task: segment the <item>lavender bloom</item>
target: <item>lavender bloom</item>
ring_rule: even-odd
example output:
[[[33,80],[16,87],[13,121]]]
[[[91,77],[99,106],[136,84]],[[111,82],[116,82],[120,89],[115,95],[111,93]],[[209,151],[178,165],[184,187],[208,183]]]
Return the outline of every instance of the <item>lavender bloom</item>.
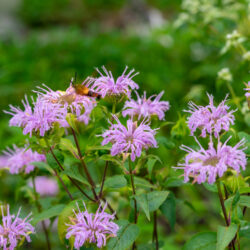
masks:
[[[88,86],[92,85],[91,89],[99,94],[104,98],[106,96],[119,95],[123,94],[129,96],[130,96],[131,90],[136,89],[140,88],[139,87],[132,79],[134,77],[139,73],[134,73],[134,69],[132,70],[126,75],[126,70],[127,72],[128,67],[126,67],[122,75],[115,80],[111,72],[112,71],[107,71],[105,67],[102,67],[103,70],[105,74],[102,74],[97,68],[97,70],[100,75],[101,76],[93,81],[93,83],[89,82]]]
[[[230,124],[234,124],[234,122],[235,118],[233,114],[235,110],[228,111],[230,107],[226,105],[225,104],[227,97],[216,107],[214,106],[213,101],[213,97],[212,95],[208,95],[209,99],[209,105],[208,105],[204,107],[203,106],[199,106],[192,102],[189,103],[189,109],[191,109],[184,112],[192,113],[191,114],[191,115],[188,119],[188,125],[191,131],[192,136],[198,127],[201,131],[201,135],[202,137],[206,137],[206,133],[212,134],[216,137],[218,137],[220,132],[223,130],[228,131],[230,126]]]
[[[250,97],[250,80],[246,85],[247,88],[243,89],[245,90],[246,90],[246,91],[245,95],[248,100]]]
[[[33,171],[35,167],[32,163],[33,162],[41,162],[46,160],[46,159],[45,155],[34,152],[29,148],[23,147],[25,148],[19,148],[15,145],[13,145],[13,149],[7,148],[7,150],[3,151],[4,155],[6,158],[4,164],[6,164],[5,167],[9,168],[10,173],[13,174],[17,174],[21,172],[23,172],[27,174]]]
[[[96,105],[96,102],[94,98],[89,97],[77,94],[74,87],[73,88],[72,83],[71,83],[69,87],[66,91],[54,91],[49,88],[45,85],[44,86],[43,84],[44,88],[39,88],[41,92],[39,92],[35,91],[40,95],[41,95],[43,100],[48,103],[57,103],[62,108],[65,110],[65,117],[67,113],[68,112],[76,115],[77,119],[79,122],[83,122],[87,125],[88,124],[90,119],[90,115],[93,109]],[[92,80],[87,79],[87,83],[86,82],[86,81],[82,84],[86,84]]]
[[[113,222],[114,218],[114,214],[111,215],[105,212],[104,212],[106,208],[107,204],[104,205],[103,209],[101,209],[101,204],[95,214],[88,212],[86,207],[83,202],[85,208],[85,212],[81,212],[77,203],[78,212],[73,211],[75,215],[75,218],[70,218],[72,224],[67,224],[68,228],[67,229],[66,240],[74,236],[74,248],[78,250],[86,243],[95,243],[99,249],[100,248],[104,247],[108,238],[112,237],[116,237],[117,232],[119,228],[118,225]]]
[[[14,126],[23,127],[23,134],[28,134],[32,135],[33,132],[37,132],[40,136],[44,136],[46,131],[49,131],[53,127],[54,123],[58,122],[62,127],[66,127],[67,123],[65,119],[66,113],[65,109],[60,106],[60,105],[56,103],[52,103],[48,104],[49,103],[44,102],[39,95],[36,102],[33,101],[34,105],[33,112],[26,96],[25,99],[25,103],[23,100],[24,111],[11,105],[10,108],[11,111],[4,111],[13,116],[10,120],[9,125]]]
[[[157,115],[160,120],[163,120],[165,116],[165,111],[167,111],[170,107],[169,102],[165,101],[160,101],[160,99],[164,93],[164,91],[163,91],[158,95],[155,97],[155,94],[147,99],[146,96],[146,92],[144,92],[144,94],[140,99],[140,97],[136,91],[135,92],[137,96],[137,101],[131,99],[127,101],[126,100],[122,114],[124,117],[128,115],[131,117],[137,115],[139,120],[142,117],[146,118],[150,118],[153,115]],[[153,101],[151,98],[156,97]]]
[[[245,153],[242,151],[247,148],[241,148],[245,143],[244,139],[237,144],[233,147],[226,145],[228,141],[231,137],[229,137],[223,145],[219,140],[218,143],[217,148],[215,148],[211,139],[207,151],[203,148],[196,138],[195,139],[199,146],[200,146],[200,150],[196,151],[191,148],[184,145],[180,148],[188,153],[185,158],[185,162],[178,165],[182,167],[175,167],[178,169],[184,169],[184,181],[187,182],[189,181],[189,177],[194,177],[194,182],[203,183],[207,181],[209,184],[213,184],[216,180],[216,177],[222,177],[225,172],[229,169],[234,169],[238,173],[240,173],[240,168],[245,169],[247,161]]]
[[[136,157],[140,157],[143,148],[147,149],[150,147],[157,147],[157,143],[155,137],[156,131],[150,128],[149,124],[145,120],[141,122],[139,126],[131,119],[127,120],[127,127],[121,124],[118,118],[114,114],[113,118],[116,120],[117,124],[111,124],[111,127],[102,134],[103,139],[102,145],[106,145],[110,142],[113,144],[111,150],[111,155],[114,156],[118,154],[125,153],[130,153],[131,161],[135,161]]]
[[[39,176],[35,178],[35,186],[37,193],[38,193],[42,196],[54,196],[58,194],[59,190],[57,182],[54,179],[43,176]],[[30,180],[28,184],[29,186],[33,188],[33,184],[31,180]]]
[[[32,242],[31,241],[29,234],[31,233],[35,233],[34,228],[29,222],[31,222],[29,218],[31,214],[30,214],[24,219],[19,218],[19,216],[21,208],[19,210],[17,214],[18,215],[11,215],[9,209],[9,205],[7,205],[7,215],[4,215],[3,206],[1,207],[2,213],[2,224],[0,224],[0,247],[4,250],[13,250],[17,247],[18,241],[22,240],[24,236],[28,242]]]

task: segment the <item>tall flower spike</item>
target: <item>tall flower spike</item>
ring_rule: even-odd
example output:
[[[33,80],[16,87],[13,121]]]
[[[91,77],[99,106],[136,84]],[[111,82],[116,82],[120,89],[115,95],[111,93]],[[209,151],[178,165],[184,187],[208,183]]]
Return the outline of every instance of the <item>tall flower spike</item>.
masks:
[[[114,214],[111,215],[105,212],[107,204],[104,205],[103,209],[101,209],[101,204],[95,214],[89,213],[84,202],[85,211],[80,211],[78,204],[77,203],[78,211],[77,213],[74,209],[75,218],[70,218],[72,224],[67,224],[68,228],[67,229],[66,240],[74,236],[74,248],[78,250],[86,243],[92,243],[96,244],[99,249],[105,246],[108,238],[112,237],[116,237],[117,232],[119,228],[118,225],[113,222],[114,218]]]
[[[33,111],[26,97],[25,98],[26,103],[23,100],[24,110],[22,110],[11,105],[10,108],[11,111],[4,111],[13,116],[10,120],[9,125],[14,126],[23,127],[23,134],[30,134],[31,137],[33,133],[37,133],[41,136],[44,136],[46,132],[50,130],[56,122],[60,124],[63,127],[69,126],[68,125],[65,119],[66,115],[66,110],[56,103],[48,103],[43,100],[39,95],[35,103],[33,99],[34,106]]]
[[[230,124],[234,124],[235,118],[233,114],[236,110],[232,110],[228,112],[230,107],[225,104],[227,97],[216,107],[213,102],[213,96],[208,94],[209,101],[209,105],[205,106],[199,106],[192,102],[189,103],[189,110],[184,110],[192,115],[188,117],[188,125],[192,136],[196,130],[199,129],[201,130],[201,136],[206,138],[207,133],[211,135],[212,133],[216,137],[218,137],[220,132],[224,130],[225,131],[229,131]]]
[[[58,194],[59,190],[57,182],[53,179],[45,176],[37,176],[35,179],[35,184],[36,192],[40,194],[42,196],[54,196]],[[28,185],[32,188],[33,188],[33,184],[31,180],[28,183]]]
[[[146,92],[144,92],[144,94],[141,98],[135,90],[135,92],[137,96],[137,100],[129,99],[131,100],[126,101],[123,109],[122,114],[124,117],[128,115],[131,117],[137,115],[139,120],[141,117],[145,118],[149,118],[154,115],[157,115],[160,120],[163,120],[165,116],[165,111],[169,110],[170,106],[168,101],[160,101],[161,98],[164,93],[164,91],[162,91],[158,96],[154,95],[150,97],[147,100],[146,96]],[[152,98],[155,97],[154,101]]]
[[[140,157],[141,153],[143,149],[147,149],[150,147],[157,147],[157,143],[155,139],[156,130],[150,128],[149,124],[144,119],[139,125],[131,119],[127,120],[127,127],[121,124],[118,118],[114,114],[113,118],[116,120],[117,124],[111,124],[110,128],[103,133],[102,136],[104,139],[101,145],[105,145],[110,142],[113,144],[111,150],[111,155],[114,156],[118,154],[126,153],[130,153],[130,157],[132,161],[135,161],[136,157]]]
[[[122,75],[115,80],[111,72],[112,71],[107,71],[107,69],[103,66],[102,68],[105,74],[101,73],[97,68],[96,70],[101,75],[92,82],[94,83],[91,83],[91,82],[87,85],[91,87],[91,89],[99,94],[104,98],[106,96],[120,95],[123,94],[125,95],[130,96],[131,90],[140,88],[139,87],[132,79],[139,73],[134,73],[134,69],[132,69],[127,75],[126,72],[128,68],[127,65]]]
[[[11,215],[9,209],[9,205],[7,205],[7,214],[5,215],[4,213],[3,206],[1,207],[2,215],[2,224],[0,224],[0,245],[1,249],[6,250],[14,250],[17,246],[18,242],[22,240],[23,236],[29,243],[31,240],[29,235],[32,233],[35,233],[34,227],[29,223],[30,221],[29,217],[32,215],[30,214],[24,219],[19,218],[19,213],[20,215],[21,208],[19,208],[17,215]]]
[[[23,148],[19,148],[15,145],[13,145],[13,149],[7,148],[7,150],[3,151],[5,159],[4,161],[5,167],[9,168],[10,173],[13,174],[19,174],[17,173],[23,172],[27,174],[33,171],[35,167],[32,163],[33,162],[44,162],[46,159],[45,155],[34,152],[29,148],[27,148],[27,146]]]
[[[216,181],[216,177],[222,177],[225,172],[230,169],[234,169],[238,173],[240,173],[241,169],[245,170],[246,165],[247,161],[245,153],[242,151],[247,148],[242,148],[245,143],[244,139],[237,144],[233,147],[226,144],[231,138],[230,136],[223,145],[219,140],[218,143],[217,148],[214,147],[211,137],[208,149],[206,150],[203,148],[196,138],[195,139],[199,146],[200,146],[200,150],[196,151],[191,148],[183,145],[179,148],[187,152],[185,159],[183,164],[179,164],[180,167],[176,167],[176,169],[184,169],[184,181],[188,182],[190,177],[194,177],[194,182],[201,183],[207,182],[212,185]]]

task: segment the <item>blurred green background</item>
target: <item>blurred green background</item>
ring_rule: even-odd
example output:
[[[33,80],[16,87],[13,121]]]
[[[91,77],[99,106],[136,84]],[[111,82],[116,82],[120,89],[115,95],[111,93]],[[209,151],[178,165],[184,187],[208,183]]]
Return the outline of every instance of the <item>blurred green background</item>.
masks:
[[[165,90],[164,99],[170,101],[171,108],[166,115],[166,120],[175,122],[184,115],[183,111],[191,99],[200,104],[207,103],[206,92],[214,94],[218,104],[229,92],[228,85],[233,88],[236,96],[229,104],[234,108],[244,102],[244,82],[249,81],[250,59],[243,57],[250,47],[250,14],[249,1],[245,0],[144,0],[0,0],[0,110],[7,110],[9,104],[19,105],[26,94],[31,95],[34,88],[44,83],[55,90],[67,88],[71,78],[77,73],[79,82],[84,80],[88,75],[96,75],[95,67],[104,66],[113,72],[113,76],[119,76],[126,65],[141,73],[134,79],[140,86],[140,93],[146,90],[149,95]],[[166,243],[164,249],[180,249],[184,242],[197,232],[202,231],[216,230],[217,223],[224,224],[218,213],[219,209],[216,195],[207,191],[203,186],[186,185],[180,189],[173,188],[177,198],[185,198],[187,204],[177,203],[177,223],[173,232],[163,219],[160,228],[161,234],[160,239]],[[177,163],[183,155],[177,147],[183,142],[190,145],[191,140],[182,138],[187,135],[181,119],[172,136],[176,139],[175,148],[166,152],[161,148],[161,156],[172,156],[172,158],[165,157],[164,164],[169,168]],[[0,117],[0,150],[25,138],[19,129],[8,127],[8,116],[1,112]],[[3,174],[0,183],[3,188],[0,194],[0,199],[10,201],[15,195],[15,187],[20,179]],[[242,44],[246,51],[236,46],[222,54],[222,50],[226,43],[226,35],[231,33],[236,29],[244,38]],[[239,131],[249,129],[249,114],[243,111],[236,114],[237,121],[235,128]],[[218,71],[227,67],[232,73],[232,81],[218,80]],[[162,136],[170,137],[170,127],[162,128]],[[151,226],[145,226],[143,234],[150,238]],[[62,249],[59,244],[57,249]]]

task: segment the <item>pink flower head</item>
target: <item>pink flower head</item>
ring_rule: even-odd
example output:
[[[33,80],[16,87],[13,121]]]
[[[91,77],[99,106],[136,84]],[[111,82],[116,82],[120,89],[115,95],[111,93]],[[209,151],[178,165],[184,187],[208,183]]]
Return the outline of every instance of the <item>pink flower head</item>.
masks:
[[[10,120],[9,125],[14,126],[23,127],[23,134],[28,134],[32,135],[32,133],[37,133],[41,136],[44,136],[46,132],[50,130],[57,121],[62,127],[66,127],[67,123],[65,119],[66,113],[65,109],[60,106],[59,104],[55,103],[50,103],[44,102],[39,95],[35,103],[33,100],[34,107],[33,112],[26,96],[25,99],[25,103],[23,100],[24,110],[22,110],[11,105],[10,108],[11,111],[5,112],[13,116]]]
[[[19,148],[15,145],[13,145],[13,149],[7,148],[7,150],[3,151],[5,158],[6,156],[5,162],[6,166],[5,167],[9,168],[10,173],[13,174],[19,174],[17,173],[23,172],[27,174],[33,171],[35,167],[32,163],[33,162],[44,162],[46,159],[45,155],[34,152],[29,148],[27,148],[27,146],[23,148]]]
[[[24,236],[28,242],[31,242],[30,236],[28,236],[32,233],[35,233],[34,228],[29,222],[31,222],[29,218],[31,214],[30,214],[24,219],[19,218],[19,216],[21,208],[19,208],[17,215],[11,215],[9,209],[9,205],[7,205],[7,214],[5,215],[3,210],[3,206],[1,207],[2,215],[2,224],[0,224],[0,245],[1,249],[6,250],[14,250],[17,246],[18,242],[22,240]]]
[[[136,91],[135,92],[137,96],[137,101],[131,99],[127,101],[126,100],[122,114],[124,117],[128,115],[131,117],[137,115],[138,115],[138,119],[142,118],[140,117],[149,118],[154,115],[157,115],[160,120],[163,120],[165,116],[165,111],[169,110],[170,107],[169,102],[165,101],[160,101],[160,99],[164,93],[164,91],[162,91],[159,95],[155,96],[155,95],[152,96],[147,99],[146,96],[146,92],[144,92],[144,94],[140,99],[140,97]],[[155,97],[154,101],[152,98]]]
[[[223,130],[227,131],[229,130],[230,124],[234,124],[235,118],[233,114],[236,110],[232,110],[228,112],[230,107],[225,104],[227,97],[216,107],[214,106],[213,101],[213,96],[208,94],[209,100],[209,105],[205,106],[199,106],[192,102],[189,103],[189,110],[184,111],[192,114],[188,118],[188,125],[192,136],[198,127],[201,131],[201,136],[206,138],[206,133],[210,134],[214,134],[215,137],[218,137],[220,132]]]
[[[77,203],[78,212],[73,211],[75,215],[75,218],[70,218],[72,224],[67,224],[68,228],[67,229],[66,240],[74,236],[74,248],[78,250],[86,243],[92,243],[96,244],[98,248],[104,247],[108,238],[112,237],[116,237],[117,232],[119,228],[118,225],[113,222],[114,218],[114,214],[111,215],[105,212],[107,204],[104,205],[103,209],[101,208],[101,204],[95,214],[89,213],[84,203],[83,204],[86,210],[81,212]]]
[[[91,89],[99,94],[104,98],[106,96],[120,95],[123,94],[129,96],[130,96],[131,90],[136,89],[140,88],[139,87],[132,79],[134,77],[139,73],[134,73],[134,69],[132,70],[127,74],[126,73],[128,67],[125,67],[125,69],[122,75],[115,80],[110,70],[108,72],[104,66],[102,68],[105,74],[102,74],[97,68],[97,70],[100,75],[100,77],[99,77],[92,82],[94,83],[89,83],[90,86],[92,84]]]
[[[127,127],[121,124],[118,118],[114,114],[113,118],[116,120],[117,124],[111,124],[111,127],[102,134],[103,139],[102,145],[106,145],[110,142],[113,144],[111,150],[111,155],[114,156],[118,154],[125,153],[130,153],[131,161],[135,161],[136,157],[140,157],[143,148],[147,149],[150,147],[157,147],[157,143],[155,139],[156,130],[150,128],[149,124],[145,120],[141,122],[139,126],[131,119],[127,120]]]
[[[246,91],[245,95],[248,100],[250,97],[250,80],[246,85],[247,88],[243,89],[245,90],[246,90]]]
[[[58,194],[59,190],[57,182],[53,179],[45,176],[39,176],[35,178],[35,186],[37,193],[38,193],[42,196],[54,196]],[[33,184],[32,181],[29,181],[28,185],[33,188]]]
[[[222,177],[225,172],[229,169],[234,169],[238,173],[240,173],[240,168],[245,169],[247,161],[245,153],[242,151],[247,148],[241,148],[245,143],[244,138],[237,144],[233,147],[226,145],[228,141],[231,137],[229,137],[223,145],[219,140],[218,143],[217,148],[215,148],[211,139],[207,151],[203,148],[196,138],[195,139],[199,146],[200,146],[200,150],[196,151],[191,148],[184,145],[180,148],[188,153],[185,158],[185,162],[178,165],[182,167],[175,167],[180,169],[184,169],[184,181],[187,182],[189,181],[189,177],[194,177],[194,182],[203,183],[207,181],[209,184],[213,184],[216,180],[216,177]]]
[[[75,115],[76,115],[77,119],[79,122],[83,122],[87,125],[90,119],[90,115],[93,109],[96,105],[96,102],[94,98],[89,97],[77,94],[74,87],[72,85],[72,81],[69,87],[66,91],[54,91],[49,88],[45,85],[44,86],[43,84],[44,88],[39,88],[41,92],[36,92],[40,95],[41,95],[43,100],[48,103],[55,103],[61,106],[65,111],[65,116],[67,113],[71,113]],[[87,84],[89,81],[91,79],[87,79],[87,83],[86,82],[86,81],[82,84]]]

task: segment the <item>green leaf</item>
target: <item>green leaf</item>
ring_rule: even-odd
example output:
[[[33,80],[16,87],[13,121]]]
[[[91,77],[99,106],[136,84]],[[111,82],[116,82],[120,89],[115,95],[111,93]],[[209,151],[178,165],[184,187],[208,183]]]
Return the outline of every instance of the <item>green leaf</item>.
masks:
[[[174,194],[171,191],[167,198],[164,202],[160,207],[160,209],[162,213],[167,219],[170,225],[171,229],[172,230],[173,230],[175,225],[176,219],[176,203]]]
[[[139,234],[139,229],[137,225],[129,223],[128,221],[124,220],[120,220],[115,223],[119,226],[119,229],[117,233],[117,237],[113,238],[110,239],[107,245],[107,249],[110,250],[124,250],[129,248],[137,238]]]
[[[54,172],[52,169],[47,163],[43,162],[32,162],[31,164],[37,167],[41,170],[44,169],[53,174]]]
[[[218,187],[214,184],[203,183],[203,186],[209,191],[216,193],[218,192],[217,188]]]
[[[68,151],[71,152],[72,155],[75,156],[77,155],[77,150],[76,148],[70,140],[66,138],[61,138],[59,145],[59,148],[64,151]]]
[[[143,194],[139,195],[136,195],[135,198],[139,205],[142,209],[146,215],[147,219],[150,220],[149,204],[149,202],[147,198],[147,194]]]
[[[46,154],[46,159],[48,164],[51,168],[55,169],[59,168],[59,167],[56,161],[51,153],[47,153],[49,154]],[[53,152],[55,156],[61,165],[62,163],[63,165],[64,159],[64,157],[59,150],[55,149],[54,151],[53,149]]]
[[[240,224],[241,224],[240,226],[239,235],[240,237],[244,237],[250,239],[250,222],[246,221],[241,221]]]
[[[238,227],[236,224],[232,224],[228,227],[218,226],[217,239],[217,241],[216,250],[224,250],[229,244],[234,237],[237,231]]]
[[[144,179],[139,177],[134,176],[134,180],[135,186],[149,188],[155,188],[151,183]]]
[[[216,233],[214,232],[203,232],[195,235],[185,244],[183,250],[215,250],[216,246]]]
[[[71,128],[73,128],[73,129],[75,132],[79,133],[79,131],[77,125],[78,122],[76,116],[73,114],[72,113],[68,113],[66,117],[66,120]]]
[[[167,178],[167,179],[164,186],[167,187],[179,187],[185,184],[182,179],[175,177],[171,177]]]
[[[163,145],[166,149],[171,149],[175,148],[176,145],[175,144],[172,140],[166,137],[162,136],[158,136],[156,139],[159,145]]]
[[[149,205],[149,211],[152,212],[158,209],[161,205],[166,199],[169,193],[168,191],[153,191],[147,194],[147,198]]]
[[[61,173],[66,175],[86,185],[90,186],[89,182],[85,179],[79,171],[78,166],[72,166],[72,165],[63,171]]]
[[[239,205],[248,207],[249,209],[250,205],[250,196],[244,196],[246,195],[240,197]]]
[[[66,206],[63,204],[58,204],[60,205],[56,205],[46,210],[45,210],[33,217],[32,223],[36,224],[40,221],[48,219],[59,215],[64,208]]]
[[[247,149],[245,151],[246,154],[250,154],[250,135],[248,133],[244,132],[239,132],[238,135],[240,140],[244,138],[245,138],[246,142],[245,147],[246,145]]]
[[[107,178],[104,184],[105,187],[110,188],[121,188],[127,186],[127,182],[126,178],[122,175],[117,175]]]
[[[118,165],[119,166],[123,167],[123,163],[114,157],[110,155],[104,154],[106,155],[102,155],[99,159],[101,159],[105,161],[110,161]]]

